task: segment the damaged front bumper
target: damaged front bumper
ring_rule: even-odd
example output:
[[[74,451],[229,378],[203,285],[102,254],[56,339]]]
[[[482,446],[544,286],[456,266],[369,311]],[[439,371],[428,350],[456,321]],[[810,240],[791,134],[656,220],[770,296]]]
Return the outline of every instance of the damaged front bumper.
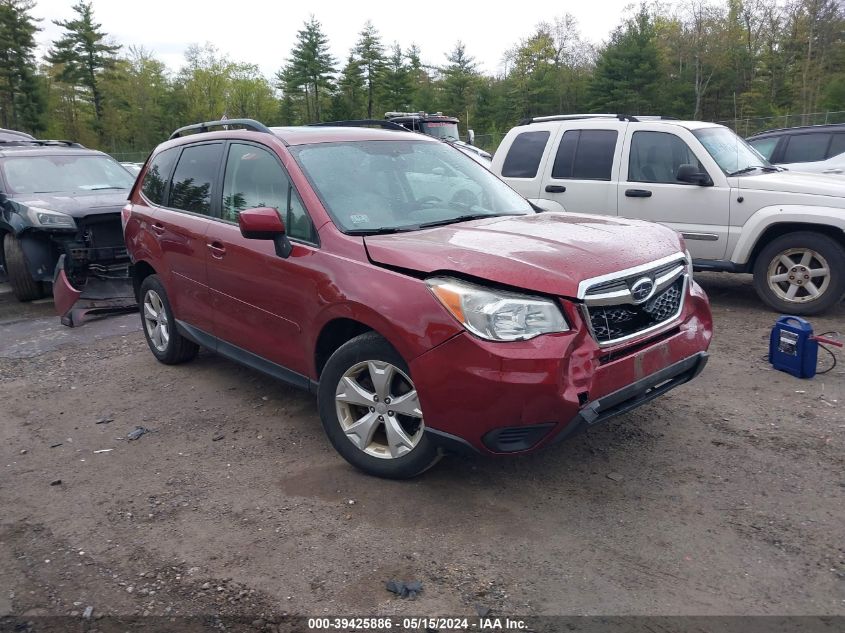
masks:
[[[120,262],[121,256],[114,257],[116,248],[100,249],[76,249],[71,250],[71,259],[66,252],[60,256],[54,273],[53,286],[54,304],[63,325],[74,327],[80,325],[91,316],[128,311],[137,308],[137,302],[132,281],[129,262]],[[111,255],[102,251],[112,251]]]

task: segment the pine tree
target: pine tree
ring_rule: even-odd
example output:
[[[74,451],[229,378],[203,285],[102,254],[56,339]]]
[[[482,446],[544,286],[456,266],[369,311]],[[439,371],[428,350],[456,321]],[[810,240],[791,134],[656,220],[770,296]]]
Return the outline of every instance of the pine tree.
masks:
[[[412,92],[410,69],[406,64],[405,56],[398,42],[393,45],[386,63],[382,88],[382,104],[387,110],[396,111],[405,111],[411,107],[410,99]]]
[[[374,114],[375,98],[384,73],[385,64],[384,49],[378,32],[371,22],[367,20],[355,48],[355,53],[361,62],[367,90],[367,118],[373,118]]]
[[[365,100],[366,88],[361,60],[350,54],[338,81],[337,91],[333,97],[331,116],[332,120],[354,119],[364,117],[366,104]]]
[[[445,112],[451,116],[465,117],[470,109],[474,109],[475,99],[480,76],[474,58],[467,54],[465,45],[459,40],[452,51],[447,54],[448,64],[441,69],[443,77],[443,85],[442,104]]]
[[[35,19],[29,14],[35,4],[33,0],[0,0],[0,127],[25,130],[31,132],[38,132],[44,128],[42,118],[46,105],[42,82],[38,79],[34,53],[36,46],[34,36],[38,29]]]
[[[658,98],[658,89],[661,81],[660,62],[653,22],[644,4],[637,14],[614,32],[610,42],[600,53],[589,89],[590,106],[593,111],[633,114],[642,114],[659,109]]]
[[[85,89],[93,105],[96,124],[99,129],[103,116],[103,94],[101,88],[101,80],[103,72],[113,67],[116,53],[121,47],[105,43],[106,34],[100,30],[102,26],[95,22],[91,3],[82,1],[72,7],[77,17],[71,20],[58,20],[53,23],[65,29],[65,33],[53,46],[46,56],[47,61],[59,67],[57,78],[68,85]]]
[[[335,71],[335,62],[329,51],[328,38],[323,34],[320,22],[312,15],[297,34],[297,40],[292,51],[285,75],[285,82],[288,88],[298,88],[304,91],[306,110],[306,117],[309,122],[322,120],[321,89],[324,95],[332,90],[332,76]]]

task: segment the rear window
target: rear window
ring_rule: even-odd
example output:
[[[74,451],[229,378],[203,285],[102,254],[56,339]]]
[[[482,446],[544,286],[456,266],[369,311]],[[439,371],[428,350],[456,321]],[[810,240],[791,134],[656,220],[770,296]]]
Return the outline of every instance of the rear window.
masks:
[[[545,147],[550,135],[549,131],[534,131],[520,133],[514,140],[506,157],[502,169],[502,177],[532,178],[536,176]]]
[[[558,148],[552,172],[552,177],[558,179],[611,180],[611,174],[618,134],[616,130],[570,130],[565,133]]]
[[[176,147],[166,150],[160,153],[153,158],[147,171],[144,177],[141,189],[143,194],[147,200],[156,205],[160,206],[164,204],[164,199],[165,189],[170,175],[181,148]]]
[[[827,133],[807,133],[790,136],[783,158],[783,163],[797,163],[819,161],[824,160],[826,157],[831,134]]]
[[[169,199],[169,207],[206,215],[210,215],[211,190],[219,170],[223,147],[221,143],[190,146],[186,147],[182,153],[174,173]]]

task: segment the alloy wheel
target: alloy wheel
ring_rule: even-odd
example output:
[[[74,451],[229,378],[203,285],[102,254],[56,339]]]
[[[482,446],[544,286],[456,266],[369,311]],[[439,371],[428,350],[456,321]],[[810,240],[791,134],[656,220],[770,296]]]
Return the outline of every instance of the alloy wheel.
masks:
[[[155,290],[150,289],[145,293],[143,308],[144,323],[149,339],[156,350],[162,353],[166,351],[170,337],[168,315],[162,299]]]
[[[778,298],[787,302],[802,303],[819,299],[828,289],[831,279],[831,271],[827,261],[822,255],[812,249],[804,248],[794,248],[783,251],[769,263],[767,278],[769,287]]]
[[[384,459],[395,459],[408,454],[417,446],[424,433],[424,423],[417,392],[409,376],[392,364],[384,361],[363,361],[349,368],[341,377],[336,388],[335,402],[338,419],[347,438],[359,449],[369,455]]]

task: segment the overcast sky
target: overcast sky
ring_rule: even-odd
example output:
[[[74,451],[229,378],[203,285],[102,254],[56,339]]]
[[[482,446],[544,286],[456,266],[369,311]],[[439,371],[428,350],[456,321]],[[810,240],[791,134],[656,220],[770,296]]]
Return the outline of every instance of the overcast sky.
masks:
[[[537,23],[569,12],[578,19],[584,37],[596,44],[606,39],[632,0],[594,0],[590,2],[571,2],[531,0],[525,4],[508,2],[387,2],[379,0],[324,0],[315,2],[259,0],[202,1],[192,0],[93,0],[94,17],[116,41],[124,46],[141,45],[152,51],[174,71],[182,65],[184,49],[191,43],[211,42],[235,61],[256,63],[269,78],[280,68],[290,51],[297,32],[312,13],[321,22],[334,56],[342,66],[366,19],[372,20],[387,46],[397,40],[404,49],[414,42],[421,48],[424,63],[439,65],[445,64],[445,55],[459,39],[465,43],[469,54],[476,58],[484,72],[493,73],[499,68],[503,52],[529,34]],[[32,15],[43,19],[37,38],[43,53],[62,30],[51,21],[72,18],[74,0],[38,0]]]

